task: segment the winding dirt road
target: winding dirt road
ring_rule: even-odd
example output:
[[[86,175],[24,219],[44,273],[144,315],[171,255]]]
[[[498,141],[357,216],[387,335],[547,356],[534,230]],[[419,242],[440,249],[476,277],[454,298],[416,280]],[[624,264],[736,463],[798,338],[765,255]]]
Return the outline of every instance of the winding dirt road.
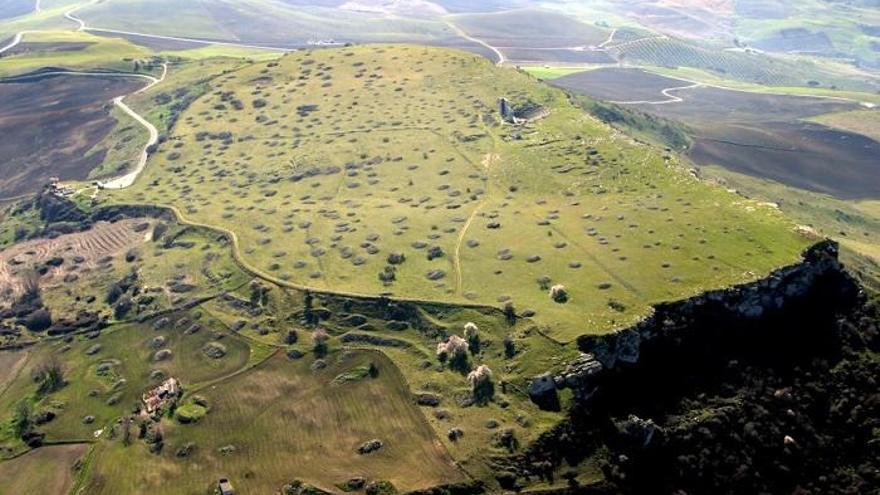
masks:
[[[660,93],[668,98],[665,100],[656,100],[626,101],[610,101],[610,103],[621,105],[639,105],[643,104],[652,105],[660,105],[683,102],[684,100],[681,98],[672,94],[672,92],[696,88],[704,86],[704,84],[695,81],[693,84],[668,88],[662,90]]]
[[[502,66],[506,60],[505,56],[500,50],[484,41],[469,35],[463,30],[450,21],[447,21],[446,24],[461,37],[485,47],[493,52],[497,56],[498,60],[496,63],[497,66]]]

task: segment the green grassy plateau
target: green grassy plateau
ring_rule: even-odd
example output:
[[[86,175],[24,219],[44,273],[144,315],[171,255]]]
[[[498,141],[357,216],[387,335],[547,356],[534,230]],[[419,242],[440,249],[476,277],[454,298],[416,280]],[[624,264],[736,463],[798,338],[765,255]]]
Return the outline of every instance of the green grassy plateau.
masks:
[[[698,182],[671,157],[619,135],[570,104],[562,92],[540,84],[516,71],[496,68],[479,57],[454,51],[406,46],[369,46],[288,54],[277,61],[248,65],[214,79],[210,89],[190,104],[132,189],[110,192],[108,202],[172,205],[188,220],[234,232],[239,256],[254,272],[281,285],[363,295],[388,294],[399,298],[499,306],[509,301],[520,311],[530,310],[551,335],[562,340],[618,328],[647,314],[651,304],[757,278],[780,265],[792,263],[807,244],[776,211]],[[516,105],[541,104],[552,111],[546,119],[521,127],[499,124],[496,100],[505,95]],[[394,281],[381,280],[391,253],[404,254],[406,261],[396,266]],[[567,303],[556,303],[548,296],[547,285],[564,284],[570,296]],[[162,84],[146,95],[162,94]]]

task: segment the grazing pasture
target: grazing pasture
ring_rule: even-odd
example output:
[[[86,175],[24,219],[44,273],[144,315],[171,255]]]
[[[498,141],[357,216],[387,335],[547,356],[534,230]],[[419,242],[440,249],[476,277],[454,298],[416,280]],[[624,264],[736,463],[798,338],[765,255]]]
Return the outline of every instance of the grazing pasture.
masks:
[[[275,493],[285,484],[297,479],[337,493],[337,486],[354,477],[390,481],[401,492],[465,480],[465,475],[455,466],[413,402],[407,385],[390,360],[378,352],[356,351],[332,353],[324,359],[325,367],[317,368],[312,357],[291,361],[280,353],[248,372],[197,391],[208,405],[208,413],[195,424],[163,424],[166,446],[158,457],[152,457],[141,443],[125,447],[118,442],[107,444],[98,453],[87,492],[96,494],[135,493],[169,494],[206,492],[219,477],[229,477],[239,494]],[[337,376],[370,363],[375,365],[377,374],[352,381],[333,381]],[[358,446],[372,439],[379,439],[384,446],[369,454],[358,454]],[[192,452],[184,458],[174,453],[187,444],[192,445]]]
[[[47,440],[93,439],[93,432],[104,428],[121,415],[130,413],[145,390],[169,376],[176,377],[186,389],[232,373],[246,366],[255,351],[245,341],[229,333],[218,321],[193,313],[173,313],[142,324],[129,324],[104,331],[98,340],[80,336],[68,344],[58,341],[39,344],[23,368],[9,385],[4,397],[29,398],[36,411],[53,411],[57,417],[37,429],[47,435]],[[44,395],[38,394],[34,371],[53,361],[59,364],[68,383],[58,390]],[[207,356],[203,349],[211,342],[221,343],[226,352],[220,359]],[[19,399],[0,402],[0,417],[5,421],[10,417]],[[8,430],[0,430],[0,446],[16,444]]]
[[[66,494],[73,486],[76,474],[75,467],[77,461],[83,457],[89,448],[89,444],[70,444],[66,445],[45,446],[26,453],[16,458],[0,462],[0,495],[43,494]]]
[[[161,69],[157,64],[153,65],[151,61],[152,53],[148,49],[138,46],[123,39],[98,36],[85,32],[59,31],[38,31],[25,34],[21,43],[3,54],[0,58],[0,76],[6,77],[27,74],[47,68],[62,68],[70,70],[106,71],[124,72],[160,73]]]
[[[738,196],[698,183],[672,158],[618,136],[571,105],[562,92],[536,83],[531,77],[461,52],[409,46],[372,46],[290,53],[278,60],[253,64],[214,79],[210,88],[187,107],[132,189],[107,192],[109,202],[175,205],[188,220],[234,231],[242,260],[265,277],[283,285],[366,295],[381,295],[502,307],[508,303],[547,327],[553,336],[567,341],[582,333],[609,331],[645,315],[650,304],[749,279],[795,259],[807,241],[798,237],[777,213],[752,206]],[[550,110],[547,118],[522,127],[500,126],[496,100],[504,95],[517,105],[541,105]],[[553,302],[546,287],[559,283],[569,288],[570,298],[565,303]]]
[[[26,362],[30,352],[28,348],[23,350],[16,350],[0,351],[0,398],[2,398],[7,387],[15,378]]]
[[[0,190],[3,197],[13,197],[38,190],[53,176],[66,180],[83,180],[103,159],[106,151],[93,147],[111,131],[117,122],[110,116],[111,98],[128,93],[143,85],[142,81],[123,78],[79,77],[69,76],[48,76],[43,78],[0,83],[0,147],[0,156],[5,157],[0,167]]]

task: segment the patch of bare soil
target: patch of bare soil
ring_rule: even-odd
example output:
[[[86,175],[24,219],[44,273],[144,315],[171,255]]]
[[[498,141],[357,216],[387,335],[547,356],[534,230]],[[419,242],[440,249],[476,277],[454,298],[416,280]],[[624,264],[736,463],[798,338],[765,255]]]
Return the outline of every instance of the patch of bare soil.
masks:
[[[45,272],[40,280],[41,285],[47,286],[65,283],[65,278],[73,274],[84,273],[111,259],[124,256],[127,251],[146,241],[152,230],[147,219],[126,219],[113,223],[99,222],[87,231],[64,235],[51,239],[37,239],[16,244],[0,253],[0,303],[4,300],[11,301],[21,292],[24,278],[34,271]]]
[[[36,191],[53,176],[65,180],[82,180],[103,160],[104,150],[92,151],[93,147],[108,134],[116,123],[110,115],[113,97],[130,93],[143,85],[142,81],[133,79],[65,76],[53,76],[26,81],[0,83],[0,185],[1,197],[13,197]]]

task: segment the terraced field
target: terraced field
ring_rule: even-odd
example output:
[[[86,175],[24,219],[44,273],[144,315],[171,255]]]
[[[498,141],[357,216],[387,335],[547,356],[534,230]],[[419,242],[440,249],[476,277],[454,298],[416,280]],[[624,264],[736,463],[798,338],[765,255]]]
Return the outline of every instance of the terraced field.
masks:
[[[189,220],[234,231],[242,259],[262,276],[283,285],[349,293],[502,306],[510,301],[518,311],[534,316],[553,336],[567,341],[582,333],[604,332],[642,317],[652,303],[750,279],[795,259],[807,241],[798,237],[778,214],[693,179],[673,159],[617,135],[571,106],[560,91],[541,85],[522,73],[493,68],[489,62],[464,53],[405,46],[373,46],[288,54],[276,62],[258,63],[216,79],[212,91],[191,104],[132,189],[109,193],[111,202],[171,204]],[[523,127],[499,125],[495,102],[504,95],[517,105],[540,104],[550,109],[550,117]],[[546,288],[563,283],[570,295],[566,303],[553,302]]]
[[[69,263],[77,265],[77,271],[89,271],[96,268],[102,258],[117,256],[149,240],[152,230],[150,223],[143,220],[128,219],[114,223],[100,222],[88,231],[61,236],[54,239],[42,239],[19,243],[0,253],[0,291],[5,292],[9,289],[14,296],[21,292],[21,270],[32,270],[34,266],[41,266],[52,258],[69,258]],[[47,265],[51,268],[43,275],[43,282],[49,284],[56,278],[61,279],[70,266],[57,266]]]

